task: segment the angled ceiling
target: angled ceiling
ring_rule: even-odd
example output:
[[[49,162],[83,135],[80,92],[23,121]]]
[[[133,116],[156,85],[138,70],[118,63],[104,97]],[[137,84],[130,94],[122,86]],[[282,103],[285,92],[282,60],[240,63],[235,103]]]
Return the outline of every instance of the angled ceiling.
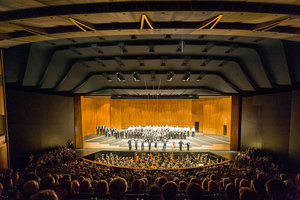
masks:
[[[119,98],[196,98],[208,96],[252,95],[299,89],[300,69],[300,34],[300,1],[259,1],[132,1],[104,2],[98,1],[56,1],[33,0],[22,3],[15,1],[0,2],[0,45],[3,49],[6,87],[72,96],[77,95]]]

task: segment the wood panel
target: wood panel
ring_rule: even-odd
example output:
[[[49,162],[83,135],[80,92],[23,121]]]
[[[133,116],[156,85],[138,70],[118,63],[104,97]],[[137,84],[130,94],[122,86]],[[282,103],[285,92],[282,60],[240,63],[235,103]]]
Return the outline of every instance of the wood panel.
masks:
[[[223,135],[223,125],[227,125],[227,136],[230,137],[231,129],[231,98],[211,99],[166,99],[152,100],[130,99],[118,99],[86,98],[82,98],[82,118],[83,136],[94,134],[96,125],[103,125],[114,128],[120,129],[135,125],[137,126],[156,125],[181,126],[189,126],[191,129],[195,124],[195,122],[199,122],[199,131],[202,132]]]
[[[117,100],[111,100],[111,118],[109,115],[111,122],[110,121],[111,127],[118,129],[122,129],[122,116],[121,118],[122,114],[121,110],[122,106],[121,103],[122,103],[120,99],[115,99]]]
[[[223,135],[224,124],[225,125],[227,126],[227,137],[230,137],[231,129],[231,98],[221,98],[219,99],[204,99],[203,102],[203,132],[205,133],[209,133],[214,134]]]
[[[193,127],[195,124],[195,122],[199,122],[199,132],[203,132],[203,99],[193,99],[192,102],[192,123],[191,127]]]
[[[124,99],[122,102],[122,128],[124,128],[133,125],[139,125],[143,126],[150,125],[158,125],[181,126],[191,126],[191,116],[192,100],[183,100],[179,99],[173,100],[141,100],[137,99],[131,100]]]
[[[240,130],[240,97],[238,96],[233,96],[232,99],[231,119],[231,130],[230,149],[233,150],[239,150],[239,146]]]
[[[87,98],[81,97],[82,115],[82,133],[83,137],[87,135],[96,133],[96,126],[99,125],[104,125],[108,127],[110,127],[110,99],[106,98]]]
[[[83,148],[83,141],[82,126],[82,122],[81,101],[81,97],[79,96],[75,96],[74,99],[74,121],[75,129],[75,144],[76,148]]]

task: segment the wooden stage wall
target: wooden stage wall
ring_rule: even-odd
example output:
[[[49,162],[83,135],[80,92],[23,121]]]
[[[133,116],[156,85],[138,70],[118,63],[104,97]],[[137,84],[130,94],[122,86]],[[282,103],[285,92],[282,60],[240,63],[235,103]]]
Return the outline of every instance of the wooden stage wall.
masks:
[[[225,133],[229,138],[231,135],[231,108],[232,98],[200,99],[161,99],[157,100],[123,99],[93,98],[89,98],[81,97],[82,132],[82,136],[84,136],[96,133],[96,125],[103,125],[114,128],[119,129],[134,125],[139,125],[143,126],[148,125],[188,126],[191,128],[195,126],[195,122],[199,122],[199,132],[223,135],[225,125],[227,128],[227,132]]]

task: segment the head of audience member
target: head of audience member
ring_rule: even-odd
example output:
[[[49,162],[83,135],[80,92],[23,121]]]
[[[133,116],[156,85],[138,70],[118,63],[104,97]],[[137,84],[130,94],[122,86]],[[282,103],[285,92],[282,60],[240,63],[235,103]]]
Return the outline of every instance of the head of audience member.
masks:
[[[83,181],[85,179],[84,176],[79,176],[77,179],[77,180],[80,184],[82,180]]]
[[[162,193],[158,186],[156,185],[154,185],[150,188],[149,193],[149,199],[154,200],[159,200],[161,199],[161,195]]]
[[[53,177],[48,175],[49,176],[44,176],[41,180],[39,187],[40,187],[40,190],[44,190],[49,189],[54,190],[55,184],[55,179]]]
[[[210,180],[208,183],[208,192],[216,193],[219,192],[219,187],[217,182],[213,180]]]
[[[174,200],[176,198],[178,190],[178,188],[177,184],[173,181],[168,181],[163,185],[162,190],[162,192],[164,200]]]
[[[196,183],[190,183],[187,187],[186,192],[189,200],[204,200],[204,193],[200,184]]]
[[[84,179],[84,180],[80,182],[80,186],[79,190],[80,192],[84,192],[85,193],[90,192],[91,186],[90,180],[88,179]]]
[[[288,180],[284,180],[284,184],[286,185],[287,191],[289,197],[294,199],[294,196],[295,198],[297,192],[297,188],[295,187],[294,183]]]
[[[22,196],[25,197],[23,198],[29,197],[34,194],[38,192],[39,190],[39,186],[38,182],[34,180],[31,180],[23,184],[23,192],[24,192]]]
[[[4,189],[8,189],[13,187],[13,182],[11,178],[11,176],[7,175],[2,179],[2,184],[4,188]]]
[[[191,178],[189,183],[199,183],[197,184],[202,185],[202,183],[199,179],[193,178]]]
[[[204,191],[208,191],[208,182],[211,180],[209,178],[205,178],[202,183],[202,188]]]
[[[135,179],[132,183],[132,191],[133,191],[137,192],[141,190],[141,181],[139,179]]]
[[[110,181],[109,186],[110,199],[113,200],[122,200],[126,198],[127,186],[128,188],[127,183],[125,179],[120,177],[117,177]]]
[[[27,175],[25,178],[24,182],[31,181],[29,180],[34,180],[38,182],[39,184],[40,182],[40,178],[35,174],[37,173],[31,172],[28,174]]]
[[[237,187],[232,183],[230,183],[226,185],[225,190],[225,196],[227,200],[232,200],[239,199],[239,191]]]
[[[257,200],[259,196],[258,195],[256,191],[252,189],[251,189],[248,187],[242,187],[239,192],[240,194],[240,200]]]
[[[71,183],[71,192],[74,192],[79,191],[80,185],[78,181],[77,180],[73,180]]]
[[[165,177],[161,177],[160,179],[159,177],[158,183],[158,187],[162,190],[163,185],[168,181]]]
[[[30,197],[30,200],[59,200],[58,197],[54,191],[49,189],[44,190],[40,191],[34,195]]]
[[[251,188],[255,190],[259,196],[265,196],[266,194],[265,184],[263,180],[258,178],[256,178],[252,180],[251,183]]]
[[[267,194],[271,199],[272,200],[283,200],[287,199],[287,189],[283,181],[278,179],[272,179],[268,181],[267,180],[266,187]]]
[[[2,184],[0,182],[0,198],[1,198],[4,188]]]
[[[99,182],[97,180],[93,180],[91,183],[91,188],[95,188],[93,187]]]
[[[178,186],[180,181],[178,177],[174,177],[173,180]]]
[[[100,195],[106,195],[108,192],[108,184],[106,180],[100,180],[94,187],[94,193]]]
[[[187,187],[187,183],[184,181],[180,181],[179,184],[179,190],[186,190]]]
[[[240,188],[243,187],[250,187],[250,184],[248,180],[246,179],[242,179],[240,182],[239,188],[240,186]]]
[[[55,187],[59,185],[60,181],[59,179],[59,175],[55,174],[52,175],[52,176],[55,180]]]

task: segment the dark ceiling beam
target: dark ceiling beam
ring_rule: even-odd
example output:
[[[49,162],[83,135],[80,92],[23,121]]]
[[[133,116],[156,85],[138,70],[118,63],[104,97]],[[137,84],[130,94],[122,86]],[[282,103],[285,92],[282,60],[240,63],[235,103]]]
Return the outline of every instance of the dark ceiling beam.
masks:
[[[167,21],[165,22],[152,22],[156,29],[198,29],[201,21],[197,22],[171,22]],[[98,31],[111,30],[139,30],[140,22],[133,22],[131,23],[114,23],[94,24],[94,25]],[[226,30],[244,30],[253,31],[258,24],[242,23],[229,23],[219,22],[215,27],[215,29]],[[44,28],[47,33],[49,33],[49,37],[51,37],[51,34],[64,34],[77,33],[81,31],[75,24],[71,26],[59,26]],[[295,34],[299,34],[300,28],[296,27],[288,26],[277,26],[272,28],[272,32],[284,33]],[[36,35],[26,31],[17,31],[8,33],[7,34],[9,38],[17,38],[24,37],[37,36]],[[66,37],[70,37],[67,34]]]
[[[179,87],[181,88],[168,87],[160,88],[160,90],[185,90],[192,89],[190,90],[199,89],[204,89],[210,91],[211,91],[220,95],[226,96],[229,95],[233,95],[230,93],[225,93],[221,91],[208,87],[202,86],[204,87],[200,86],[202,87]],[[107,87],[103,88],[97,89],[81,95],[97,95],[97,93],[98,93],[105,90],[138,90],[136,91],[141,90],[146,91],[146,89],[141,87],[128,87],[124,88],[120,87]]]
[[[187,56],[191,56],[192,59],[203,59],[207,57],[207,56],[211,56],[213,60],[224,60],[230,58],[232,62],[237,62],[237,63],[240,67],[244,75],[248,81],[255,90],[259,89],[251,77],[249,72],[247,71],[245,66],[243,62],[238,58],[229,56],[222,56],[208,55],[204,54],[202,55],[189,55]],[[59,82],[56,86],[54,90],[58,92],[59,89],[67,78],[67,77],[75,63],[77,63],[79,59],[71,59],[68,64],[66,69],[61,77]],[[162,56],[167,56],[169,60],[170,59],[184,59],[185,55],[142,55],[144,59],[156,59],[160,60]],[[129,59],[134,60],[137,58],[137,55],[126,55],[126,56],[119,57],[123,60]],[[116,56],[102,56],[101,59],[104,60],[114,60]],[[93,56],[94,57],[90,57],[81,59],[81,60],[88,61],[94,61],[95,57]],[[237,88],[233,84],[229,82],[232,87],[233,85],[236,90]],[[122,72],[125,70],[118,70]]]
[[[215,72],[203,70],[199,71],[190,71],[192,75],[193,74],[200,74],[204,72],[207,74],[205,75],[214,75],[219,77],[220,78],[228,85],[234,90],[239,93],[243,91],[242,90],[221,73],[219,72]],[[116,73],[107,71],[107,72],[97,72],[91,73],[85,76],[83,80],[73,88],[70,92],[72,93],[76,93],[88,80],[94,76],[99,76],[104,74],[102,73],[105,73],[105,75],[110,75],[108,76],[116,75]],[[169,71],[155,71],[156,73],[154,74],[159,75],[163,74],[167,76],[167,75]],[[185,71],[174,71],[173,69],[174,74],[179,75],[177,74],[184,75],[185,73]],[[127,72],[123,72],[122,71],[123,75],[128,74],[132,74],[136,71],[125,71]],[[140,74],[146,75],[144,74],[151,75],[151,71],[144,71]]]
[[[135,12],[158,11],[216,11],[220,12],[224,11],[233,12],[247,12],[268,13],[277,14],[300,15],[300,5],[290,4],[262,3],[254,2],[220,1],[183,1],[185,2],[177,1],[137,1],[133,2],[119,2],[97,3],[77,4],[61,5],[17,10],[2,12],[0,14],[0,21],[23,19],[32,18],[52,16],[66,16],[82,14],[103,13],[126,12]]]

